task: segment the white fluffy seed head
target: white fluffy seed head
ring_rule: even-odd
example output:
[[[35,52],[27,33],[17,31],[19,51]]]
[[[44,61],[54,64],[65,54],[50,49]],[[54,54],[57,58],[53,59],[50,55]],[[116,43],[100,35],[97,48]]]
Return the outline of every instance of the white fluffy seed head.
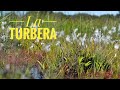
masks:
[[[119,44],[116,43],[114,46],[114,49],[118,50],[119,48]]]

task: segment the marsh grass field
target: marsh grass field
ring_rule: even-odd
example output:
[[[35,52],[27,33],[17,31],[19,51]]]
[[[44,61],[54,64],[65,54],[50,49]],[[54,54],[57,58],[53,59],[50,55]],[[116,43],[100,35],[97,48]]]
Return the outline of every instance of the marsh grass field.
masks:
[[[120,77],[120,16],[118,15],[115,16],[111,15],[107,15],[97,16],[85,14],[77,14],[72,16],[68,15],[65,15],[61,13],[54,13],[51,11],[48,12],[44,11],[29,11],[23,16],[19,16],[17,15],[13,12],[0,17],[0,52],[0,78],[3,79],[119,79]],[[46,20],[55,20],[58,22],[54,23],[44,23],[40,26],[42,27],[46,27],[53,28],[53,26],[56,30],[57,35],[57,39],[55,40],[38,40],[40,39],[32,40],[17,40],[15,39],[11,40],[10,37],[10,33],[9,28],[12,27],[25,27],[25,24],[21,23],[11,23],[8,21],[13,20],[22,20],[27,21],[27,16],[32,16],[31,22],[30,23],[32,28],[32,23],[37,19],[35,18],[40,18]]]

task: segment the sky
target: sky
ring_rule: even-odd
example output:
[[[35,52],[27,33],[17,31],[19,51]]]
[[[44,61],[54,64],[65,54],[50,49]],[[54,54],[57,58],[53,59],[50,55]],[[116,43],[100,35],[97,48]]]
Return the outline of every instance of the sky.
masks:
[[[53,11],[56,12],[62,12],[67,15],[73,15],[77,13],[85,13],[93,15],[98,15],[98,16],[106,14],[111,14],[115,15],[118,14],[118,11]],[[10,11],[4,11],[5,13]],[[19,11],[22,13],[24,11]],[[25,10],[24,12],[26,12]]]
[[[63,12],[65,14],[69,15],[73,15],[77,13],[85,13],[93,15],[98,15],[98,16],[106,14],[111,14],[115,15],[118,14],[118,11],[54,11],[57,12]]]

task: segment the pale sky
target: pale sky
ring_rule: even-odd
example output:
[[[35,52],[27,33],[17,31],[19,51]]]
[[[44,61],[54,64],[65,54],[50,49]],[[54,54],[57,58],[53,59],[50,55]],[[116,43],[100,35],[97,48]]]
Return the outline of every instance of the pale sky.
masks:
[[[57,12],[62,12],[68,15],[73,15],[77,13],[87,13],[93,15],[99,15],[97,16],[101,15],[106,14],[111,14],[115,15],[118,14],[118,11],[54,11]]]

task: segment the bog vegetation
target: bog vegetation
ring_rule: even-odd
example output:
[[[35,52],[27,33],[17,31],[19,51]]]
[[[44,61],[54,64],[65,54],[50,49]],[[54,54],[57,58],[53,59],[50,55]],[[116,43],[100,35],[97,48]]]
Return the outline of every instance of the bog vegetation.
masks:
[[[115,16],[111,15],[107,15],[97,16],[85,14],[79,14],[71,16],[69,15],[65,15],[61,13],[57,13],[41,11],[37,12],[35,11],[31,11],[22,16],[18,16],[13,12],[0,17],[0,53],[0,78],[2,79],[6,78],[8,79],[12,78],[17,79],[109,79],[116,78],[116,79],[120,78],[120,16],[118,15]],[[31,24],[31,28],[36,18],[40,18],[46,20],[55,20],[58,22],[54,23],[44,23],[40,26],[43,27],[54,28],[56,29],[57,39],[44,40],[42,39],[36,38],[32,40],[25,39],[20,39],[18,40],[14,38],[10,40],[10,32],[9,28],[14,27],[18,28],[19,29],[25,27],[25,24],[21,23],[12,23],[8,21],[13,20],[22,20],[27,21],[27,16],[35,16],[30,19]]]

